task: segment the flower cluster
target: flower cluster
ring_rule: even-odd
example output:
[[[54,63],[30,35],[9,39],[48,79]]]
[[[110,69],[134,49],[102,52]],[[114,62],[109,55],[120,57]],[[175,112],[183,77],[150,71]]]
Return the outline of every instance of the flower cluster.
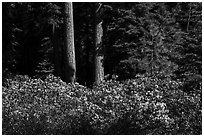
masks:
[[[11,79],[8,79],[6,84],[2,89],[3,104],[2,121],[3,134],[201,134],[201,96],[189,95],[182,91],[180,88],[181,83],[167,78],[160,78],[139,76],[135,79],[132,79],[121,82],[111,80],[89,89],[77,83],[73,84],[67,84],[59,78],[49,74],[45,80],[28,78],[28,76],[17,76]]]

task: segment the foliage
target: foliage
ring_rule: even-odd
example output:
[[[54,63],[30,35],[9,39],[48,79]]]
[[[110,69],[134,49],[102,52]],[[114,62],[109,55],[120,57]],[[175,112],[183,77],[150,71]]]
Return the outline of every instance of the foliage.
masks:
[[[161,72],[167,75],[175,74],[177,78],[181,78],[185,81],[193,75],[201,75],[202,66],[201,63],[202,45],[201,34],[201,3],[110,3],[114,10],[111,15],[104,20],[107,26],[107,33],[104,38],[106,49],[105,69],[108,74],[118,74],[120,79],[134,78],[136,74],[149,74],[153,75],[156,73]]]
[[[45,80],[37,79],[31,79],[30,77],[23,75],[18,75],[11,79],[7,79],[5,86],[2,88],[3,106],[2,116],[3,124],[3,134],[201,134],[202,127],[201,118],[201,93],[199,92],[189,95],[182,91],[180,87],[183,83],[176,81],[164,76],[150,77],[142,75],[138,75],[135,79],[127,80],[122,82],[111,80],[105,82],[98,86],[94,86],[92,90],[78,84],[67,84],[59,78],[52,75],[47,76]]]
[[[109,20],[108,26],[107,37],[110,37],[110,39],[107,38],[108,48],[111,54],[107,54],[112,61],[113,57],[116,61],[114,61],[114,65],[112,66],[112,62],[109,65],[109,61],[107,59],[108,67],[113,66],[109,73],[113,72],[118,74],[122,79],[133,78],[137,74],[146,73],[151,75],[158,72],[162,72],[168,75],[173,73],[176,69],[176,65],[170,58],[173,54],[173,50],[176,46],[176,42],[179,41],[179,28],[174,19],[171,12],[167,10],[167,6],[163,3],[134,3],[129,5],[129,9],[125,6],[117,7],[118,9],[112,17],[112,20]]]
[[[103,46],[105,51],[104,66],[105,74],[117,74],[119,80],[133,78],[138,74],[149,74],[153,75],[161,72],[167,75],[175,75],[175,77],[184,80],[189,87],[188,81],[193,81],[195,84],[184,91],[190,92],[195,89],[199,89],[200,78],[191,79],[191,77],[201,77],[202,63],[202,52],[201,48],[202,42],[202,4],[198,2],[180,2],[170,3],[166,2],[158,3],[153,2],[151,3],[123,3],[109,2],[102,5],[111,6],[112,10],[105,13],[103,19]],[[3,52],[2,56],[3,70],[8,69],[13,73],[17,73],[41,77],[51,73],[56,75],[57,69],[55,65],[56,59],[53,53],[57,48],[60,60],[63,61],[62,53],[63,37],[63,32],[62,7],[62,3],[49,2],[27,3],[18,2],[14,3],[2,3],[2,18],[3,22],[2,33],[2,48]],[[93,18],[94,12],[93,3],[78,3],[73,3],[75,43],[77,72],[76,73],[78,83],[85,85],[93,85],[93,81],[94,39],[94,22]],[[63,80],[63,76],[59,75]]]
[[[89,86],[93,84],[94,39],[94,22],[93,18],[94,12],[93,3],[74,3],[73,6],[77,73],[77,83],[73,84],[67,84],[61,80],[64,71],[62,54],[63,34],[64,29],[61,10],[63,3],[48,2],[26,3],[19,2],[13,3],[4,2],[2,5],[2,73],[3,77],[2,98],[2,127],[3,134],[201,134],[202,128],[201,118],[202,78],[202,3],[197,2],[155,3],[102,3],[113,9],[105,12],[103,16],[103,47],[105,52],[104,65],[105,74],[107,74],[107,80],[97,86],[95,85],[90,89],[79,84]],[[59,63],[60,73],[56,74],[57,71],[56,64]],[[59,62],[56,58],[56,53],[59,58]],[[113,77],[108,79],[108,75]],[[60,78],[53,75],[61,76]]]
[[[3,34],[3,62],[4,66],[3,69],[7,68],[11,71],[16,73],[25,74],[30,76],[39,75],[45,75],[49,73],[53,72],[53,66],[51,58],[52,58],[52,32],[55,27],[59,27],[61,23],[60,8],[57,4],[53,3],[32,3],[26,2],[28,3],[17,2],[19,3],[3,3],[4,10],[3,11],[4,27]]]
[[[192,90],[196,90],[200,89],[201,84],[202,80],[202,35],[201,30],[202,26],[201,19],[202,14],[201,13],[202,4],[200,3],[179,3],[174,16],[175,16],[176,22],[178,22],[179,23],[182,30],[182,32],[180,35],[180,41],[175,49],[175,50],[179,51],[177,56],[172,56],[172,60],[175,60],[176,64],[178,64],[178,70],[175,72],[179,78],[185,81],[185,85],[184,90],[188,93],[192,92]]]

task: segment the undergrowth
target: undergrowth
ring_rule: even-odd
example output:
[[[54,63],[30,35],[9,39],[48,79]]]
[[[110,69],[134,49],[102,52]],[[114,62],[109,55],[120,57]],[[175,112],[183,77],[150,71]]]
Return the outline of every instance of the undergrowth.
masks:
[[[183,83],[167,77],[150,77],[139,75],[134,79],[130,79],[122,82],[111,80],[101,83],[101,84],[90,89],[76,83],[74,84],[67,84],[59,78],[52,75],[47,76],[45,80],[37,79],[33,79],[27,76],[18,75],[10,79],[6,79],[5,83],[2,88],[2,134],[28,135],[39,134],[45,135],[84,134],[88,135],[101,134],[115,134],[120,135],[137,134],[157,134],[162,135],[169,134],[173,135],[188,134],[201,134],[202,128],[202,124],[201,89],[193,91],[192,94],[188,94],[181,88]]]

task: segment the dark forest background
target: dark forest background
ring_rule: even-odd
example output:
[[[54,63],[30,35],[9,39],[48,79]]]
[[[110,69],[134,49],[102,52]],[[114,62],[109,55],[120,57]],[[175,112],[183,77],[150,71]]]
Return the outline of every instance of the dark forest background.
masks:
[[[202,67],[202,36],[201,3],[104,3],[102,4],[112,6],[112,10],[104,14],[103,21],[103,48],[105,48],[104,69],[106,75],[118,75],[118,80],[133,78],[138,74],[145,74],[152,75],[160,73],[185,80],[201,78]],[[3,25],[3,39],[2,50],[3,72],[4,76],[10,72],[16,74],[20,74],[41,77],[50,73],[55,74],[54,63],[55,60],[53,51],[55,46],[59,46],[59,55],[62,55],[60,47],[62,47],[63,41],[62,31],[63,27],[62,12],[62,3],[3,3],[3,17],[2,21]],[[93,3],[73,3],[74,21],[74,38],[76,52],[77,80],[80,84],[91,83],[93,61],[93,46],[94,42],[93,31]]]
[[[201,96],[202,70],[202,3],[194,2],[142,3],[136,2],[126,3],[122,2],[118,3],[114,2],[100,3],[111,10],[104,10],[102,16],[103,21],[102,26],[103,30],[102,43],[103,52],[104,82],[109,81],[122,82],[128,91],[120,90],[121,94],[131,94],[131,81],[148,79],[155,78],[161,83],[161,89],[163,89],[162,82],[157,79],[167,79],[168,83],[175,81],[182,83],[176,90],[164,89],[173,97],[177,95],[178,90],[183,92],[177,96],[181,97],[184,94],[189,97],[194,97],[194,101]],[[16,76],[27,76],[32,79],[38,79],[45,80],[51,74],[64,80],[64,69],[57,70],[56,65],[56,53],[63,63],[63,50],[64,38],[63,3],[50,2],[34,3],[26,2],[10,3],[4,2],[2,5],[2,63],[3,89],[8,95],[9,79],[14,80]],[[97,91],[104,91],[101,89],[109,87],[117,88],[118,84],[104,84],[95,89],[94,86],[94,39],[95,35],[94,30],[95,21],[94,14],[94,3],[87,3],[73,2],[74,40],[76,62],[76,82],[82,85],[89,87],[97,94],[98,98],[92,101],[92,103],[98,99],[102,98],[102,94],[99,98]],[[119,125],[125,122],[120,119],[115,119],[118,123],[108,130],[104,131],[107,127],[105,128],[100,127],[100,132],[95,132],[101,134],[135,134],[154,133],[153,130],[134,132],[130,130],[126,131],[121,131]],[[200,122],[194,122],[193,129],[183,128],[170,133],[166,130],[160,134],[200,134],[202,130],[196,131],[199,126],[195,124]],[[81,134],[95,134],[86,129],[87,132],[78,128],[76,131],[62,134],[76,134],[82,132]],[[179,112],[178,117],[182,117],[184,122],[190,120],[189,111],[186,110],[185,119],[181,115],[184,113]],[[141,89],[146,92],[150,90],[148,86],[155,86],[155,83],[147,80],[144,86],[149,89]],[[192,110],[195,114],[199,113],[201,118],[201,99],[195,104],[200,106],[199,109]],[[119,117],[124,118],[131,112],[126,110],[127,113],[117,112]],[[174,102],[177,106],[174,110],[170,103],[166,103],[176,112],[178,102]],[[60,132],[50,133],[53,131],[49,130],[44,134],[57,134]],[[155,130],[155,135],[160,133]],[[23,81],[21,78],[17,81]],[[114,127],[117,129],[114,133]],[[176,96],[175,100],[179,100]],[[192,118],[197,116],[193,115]],[[170,128],[176,127],[175,125]]]

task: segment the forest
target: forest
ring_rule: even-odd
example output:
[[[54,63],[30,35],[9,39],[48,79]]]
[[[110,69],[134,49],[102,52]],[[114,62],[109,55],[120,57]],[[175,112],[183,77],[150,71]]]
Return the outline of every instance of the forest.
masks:
[[[9,135],[202,135],[202,2],[197,2],[2,2],[2,135]]]

